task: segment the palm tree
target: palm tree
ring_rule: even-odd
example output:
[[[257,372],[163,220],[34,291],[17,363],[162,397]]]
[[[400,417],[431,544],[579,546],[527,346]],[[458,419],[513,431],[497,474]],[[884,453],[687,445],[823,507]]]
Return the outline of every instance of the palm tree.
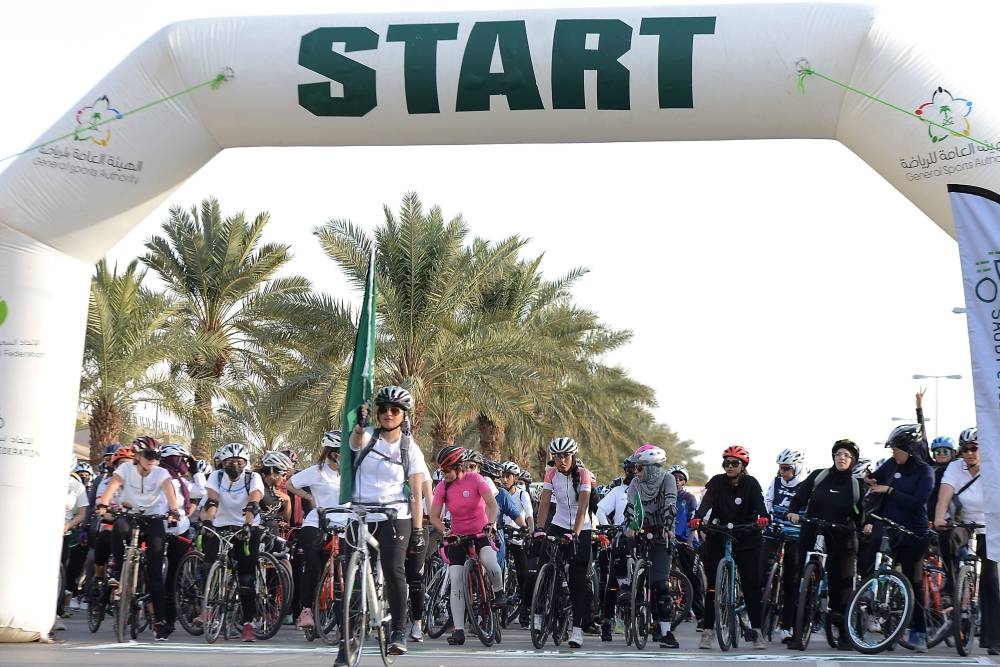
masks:
[[[260,239],[270,216],[264,211],[248,221],[242,212],[223,218],[218,200],[210,198],[186,211],[175,205],[162,225],[163,236],[154,236],[146,242],[147,253],[141,260],[158,274],[179,304],[177,318],[186,338],[187,353],[180,364],[193,385],[193,449],[196,456],[207,457],[216,420],[213,402],[222,401],[239,404],[239,392],[251,382],[276,384],[283,368],[291,367],[296,361],[288,343],[295,336],[285,321],[294,308],[291,301],[309,292],[309,280],[298,276],[276,278],[278,271],[292,258],[288,245],[264,243]]]
[[[98,461],[106,444],[118,439],[131,422],[135,405],[138,400],[157,400],[169,409],[181,415],[185,401],[183,387],[169,377],[165,369],[157,371],[157,365],[170,359],[180,351],[179,341],[168,328],[169,319],[177,312],[177,303],[167,294],[152,291],[142,285],[146,273],[138,269],[138,260],[132,261],[121,275],[116,268],[109,270],[105,259],[97,263],[91,286],[81,382],[81,404],[87,405],[91,461]]]

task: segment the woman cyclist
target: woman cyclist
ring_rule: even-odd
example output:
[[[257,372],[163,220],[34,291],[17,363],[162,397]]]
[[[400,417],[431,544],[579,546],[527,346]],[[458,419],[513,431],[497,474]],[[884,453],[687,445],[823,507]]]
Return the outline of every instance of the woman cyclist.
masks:
[[[268,527],[275,529],[288,525],[291,518],[291,504],[286,485],[286,477],[293,471],[294,467],[290,459],[283,453],[279,451],[267,451],[262,458],[261,465],[257,471],[261,476],[264,486],[264,492],[260,505],[269,522]]]
[[[392,619],[388,654],[401,655],[407,652],[405,630],[408,601],[408,587],[405,571],[406,552],[424,547],[422,490],[424,461],[422,452],[410,433],[408,414],[414,407],[413,397],[405,388],[388,385],[379,390],[374,400],[378,425],[375,429],[362,427],[368,416],[367,405],[359,408],[359,419],[350,436],[350,447],[354,454],[354,501],[361,503],[393,505],[398,510],[394,521],[383,520],[373,522],[372,532],[379,545],[378,557],[386,584],[385,591]]]
[[[444,536],[474,537],[477,551],[494,591],[502,595],[502,574],[497,558],[497,551],[492,541],[499,510],[494,494],[484,478],[477,473],[463,470],[462,462],[466,452],[462,447],[450,446],[440,450],[436,459],[444,481],[435,488],[431,509],[430,520],[435,529]],[[447,642],[452,645],[463,645],[465,640],[463,624],[465,617],[465,600],[464,565],[467,557],[466,546],[457,542],[447,546],[445,552],[449,563],[450,603],[455,629]],[[442,509],[446,505],[451,517],[451,528],[449,533],[442,520]]]
[[[521,468],[513,461],[506,461],[501,466],[501,479],[503,487],[520,508],[529,534],[534,533],[533,508],[529,493],[519,483],[519,478],[522,472]],[[518,589],[521,593],[521,603],[519,619],[521,625],[526,627],[528,623],[529,605],[527,598],[530,593],[527,590],[528,566],[527,555],[522,537],[510,541],[507,546],[514,560]],[[517,522],[509,517],[504,516],[504,526],[517,527]]]
[[[106,510],[117,491],[121,489],[120,501],[122,506],[129,507],[151,514],[169,514],[175,522],[180,516],[180,501],[177,497],[169,472],[158,465],[160,456],[154,439],[149,436],[141,436],[132,443],[132,449],[135,454],[134,463],[119,466],[98,501],[97,511]],[[154,625],[154,639],[161,641],[167,638],[165,584],[162,576],[163,556],[166,537],[166,527],[164,521],[148,521],[141,523],[140,539],[146,543],[146,581],[153,607]],[[111,545],[117,562],[122,563],[126,542],[129,538],[132,527],[132,520],[123,516],[115,521],[112,531]]]
[[[222,467],[209,476],[206,485],[207,500],[202,511],[202,521],[206,525],[234,532],[246,526],[260,526],[260,503],[263,497],[264,485],[260,475],[249,469],[250,461],[249,451],[243,444],[234,442],[223,446],[215,454]],[[247,544],[239,540],[232,545],[231,555],[237,567],[242,618],[242,630],[241,637],[244,642],[256,641],[252,622],[256,614],[255,585],[260,539],[259,529],[251,528]],[[206,561],[211,564],[219,555],[219,542],[213,535],[206,535],[204,542]],[[249,548],[245,552],[244,543]]]
[[[682,464],[673,464],[667,471],[674,477],[677,489],[677,511],[674,530],[676,550],[675,557],[679,568],[692,584],[692,610],[699,625],[704,617],[704,589],[702,576],[695,572],[695,551],[700,545],[696,537],[696,531],[691,530],[689,522],[697,510],[698,502],[694,495],[685,488],[689,479],[688,469]]]
[[[803,452],[786,448],[777,457],[778,472],[764,496],[765,506],[774,522],[784,522],[792,499],[806,477]],[[784,523],[782,532],[786,538],[784,556],[782,563],[783,583],[783,593],[782,616],[778,620],[783,643],[790,643],[794,622],[795,606],[800,566],[799,527]],[[766,576],[773,564],[778,547],[778,541],[770,534],[765,536],[763,544],[762,575]],[[776,528],[773,522],[770,528]]]
[[[651,563],[650,580],[654,601],[654,615],[659,627],[660,648],[679,648],[679,644],[672,632],[671,623],[673,610],[668,585],[668,578],[671,567],[670,539],[674,529],[674,521],[677,509],[677,491],[674,476],[665,470],[666,454],[661,448],[654,446],[632,455],[636,475],[627,490],[628,503],[626,510],[626,537],[634,538],[637,530],[643,533],[652,533],[654,537],[649,554]]]
[[[167,591],[163,632],[165,637],[173,633],[176,620],[176,609],[174,597],[171,593],[174,589],[178,564],[190,547],[190,541],[176,538],[187,533],[190,527],[189,515],[193,512],[193,504],[190,492],[190,484],[186,478],[189,472],[189,466],[194,460],[189,451],[182,444],[165,444],[160,447],[160,467],[170,474],[175,496],[178,500],[180,509],[177,524],[167,527],[167,534],[174,537],[167,540],[167,571],[165,585]]]
[[[569,581],[574,623],[568,644],[572,648],[580,648],[582,644],[582,623],[587,614],[589,605],[587,575],[590,562],[592,535],[589,508],[589,500],[591,492],[591,473],[577,462],[579,447],[574,439],[567,437],[557,437],[549,443],[549,452],[553,459],[554,465],[546,470],[539,502],[536,536],[543,531],[549,535],[561,537],[566,548],[570,567]],[[548,520],[549,508],[555,497],[556,510],[547,527],[544,522]]]
[[[760,483],[746,472],[750,459],[748,451],[740,445],[732,445],[724,450],[722,456],[724,473],[715,476],[707,483],[702,501],[690,523],[692,529],[698,530],[705,515],[711,512],[711,522],[741,524],[756,522],[761,529],[766,528],[769,522]],[[754,636],[753,650],[767,649],[767,641],[759,631],[761,608],[759,577],[759,564],[762,546],[762,538],[759,532],[743,532],[733,543],[733,554],[740,577]],[[709,533],[699,550],[709,583],[705,601],[705,615],[699,649],[712,649],[715,617],[714,598],[714,578],[725,549],[724,537],[716,533]]]
[[[833,466],[824,470],[814,471],[799,487],[788,507],[787,519],[795,524],[799,524],[803,507],[810,518],[851,526],[856,530],[850,531],[831,528],[817,529],[815,525],[806,525],[801,530],[800,551],[803,558],[815,543],[817,532],[821,532],[825,538],[827,556],[826,569],[829,586],[829,602],[832,622],[840,627],[838,649],[847,650],[851,648],[844,623],[844,613],[852,591],[857,559],[857,531],[862,525],[861,500],[864,494],[864,482],[855,475],[855,468],[860,456],[858,446],[848,438],[834,442],[832,450]],[[784,606],[790,606],[787,597]],[[808,627],[804,632],[812,632]]]

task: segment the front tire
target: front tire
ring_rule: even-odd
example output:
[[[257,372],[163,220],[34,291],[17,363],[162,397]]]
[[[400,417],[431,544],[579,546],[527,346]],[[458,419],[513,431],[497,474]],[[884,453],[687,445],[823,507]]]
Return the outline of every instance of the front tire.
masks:
[[[782,595],[781,584],[781,567],[777,559],[770,569],[763,596],[763,602],[761,616],[761,632],[768,641],[773,640],[773,632],[778,623],[781,612]]]
[[[736,601],[733,596],[735,573],[734,563],[723,559],[719,565],[716,578],[715,610],[716,614],[715,630],[721,651],[728,651],[736,645],[737,623],[735,607]]]
[[[651,617],[651,612],[649,604],[649,585],[647,572],[644,567],[636,571],[633,581],[631,607],[631,612],[633,627],[633,637],[637,648],[644,649],[648,640]]]
[[[797,650],[806,651],[811,639],[814,618],[817,611],[818,604],[819,588],[823,574],[817,562],[810,562],[804,568],[800,593],[798,600],[796,614],[794,644]]]
[[[491,605],[492,594],[488,588],[481,569],[471,559],[467,559],[465,565],[464,580],[466,584],[466,609],[473,628],[483,645],[488,647],[493,645],[495,632],[494,623],[495,619]]]
[[[846,625],[848,642],[859,652],[870,655],[879,653],[891,647],[908,626],[913,612],[914,600],[909,581],[896,572],[871,574],[863,581],[853,595],[846,612]]]
[[[431,579],[427,589],[427,602],[425,612],[425,627],[429,638],[435,639],[441,636],[451,621],[451,613],[449,597],[450,585],[446,567],[441,567],[436,571]]]
[[[198,636],[204,633],[204,623],[199,625],[194,622],[201,612],[204,598],[205,562],[203,554],[197,551],[193,550],[185,554],[178,564],[173,593],[177,615],[177,619],[186,632],[192,635]]]
[[[554,593],[555,578],[553,565],[547,563],[539,568],[536,578],[531,604],[529,622],[530,634],[533,646],[537,649],[542,649],[551,630],[555,602]]]
[[[345,575],[345,583],[342,626],[344,651],[349,666],[356,667],[360,662],[362,649],[367,635],[369,611],[363,598],[363,589],[362,580],[364,573],[360,565],[360,556],[356,551],[351,557]]]
[[[971,654],[974,644],[975,630],[979,613],[976,591],[975,571],[972,567],[964,565],[960,568],[955,585],[955,604],[952,615],[952,631],[955,645],[958,655],[965,657]]]

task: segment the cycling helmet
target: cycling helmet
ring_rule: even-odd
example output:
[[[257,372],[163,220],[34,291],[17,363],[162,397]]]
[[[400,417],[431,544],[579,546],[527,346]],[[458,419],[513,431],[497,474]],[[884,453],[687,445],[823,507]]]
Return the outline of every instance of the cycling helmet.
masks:
[[[745,447],[738,445],[731,445],[724,450],[722,454],[722,459],[731,458],[736,458],[743,462],[744,466],[748,465],[750,461],[749,454]]]
[[[853,468],[852,473],[855,478],[862,478],[871,472],[870,471],[871,461],[866,458],[859,458],[856,462]]]
[[[436,461],[439,468],[453,468],[466,460],[467,450],[459,446],[446,446],[439,451],[436,457]]]
[[[122,446],[112,455],[111,464],[113,466],[119,461],[125,459],[130,460],[134,460],[135,456],[133,449],[128,446]]]
[[[920,449],[924,441],[924,432],[922,427],[918,424],[904,424],[893,429],[886,441],[886,447],[890,447],[911,453]]]
[[[527,485],[531,484],[533,480],[531,473],[527,470],[523,470],[519,476],[519,480],[523,482]]]
[[[207,475],[211,473],[213,469],[210,462],[204,459],[201,459],[196,461],[196,468],[197,472]]]
[[[977,427],[970,427],[961,432],[959,439],[959,446],[972,443],[978,444],[978,431]]]
[[[775,462],[779,465],[789,465],[794,467],[797,473],[799,471],[801,466],[804,461],[804,454],[796,450],[785,448],[777,457]]]
[[[681,473],[684,477],[686,482],[689,478],[689,474],[687,469],[684,465],[676,464],[671,466],[668,470],[669,473]]]
[[[271,467],[276,468],[283,473],[288,472],[294,469],[292,462],[286,455],[279,451],[270,451],[265,453],[262,459],[262,467]]]
[[[471,449],[466,449],[463,457],[461,463],[475,463],[478,465],[482,466],[484,459],[481,453],[475,450]]]
[[[548,450],[550,454],[577,454],[579,447],[575,440],[569,437],[557,437],[550,442],[549,445]]]
[[[946,436],[937,436],[932,442],[930,447],[932,452],[938,449],[948,449],[953,455],[958,451],[958,446],[953,438]]]
[[[321,445],[323,448],[340,449],[342,445],[342,432],[339,430],[334,430],[324,433],[324,434],[321,440]],[[293,463],[290,459],[289,463]]]
[[[387,386],[380,389],[374,400],[376,405],[395,405],[407,412],[413,410],[413,399],[410,393],[406,389],[396,386]]]
[[[157,451],[158,445],[156,439],[148,435],[140,435],[132,443],[132,448],[135,453],[138,454],[146,450],[150,450]]]
[[[102,456],[109,456],[114,454],[122,445],[118,443],[110,443],[106,445],[106,446],[103,452]]]
[[[512,475],[516,478],[521,475],[522,470],[517,464],[512,461],[507,461],[502,464],[501,468],[502,474],[508,474]]]
[[[287,456],[294,466],[298,464],[298,453],[291,449],[283,449],[279,451]]]
[[[830,453],[833,455],[840,449],[845,449],[849,451],[854,461],[858,461],[860,457],[860,452],[858,447],[855,442],[847,438],[841,439],[835,442]]]
[[[171,456],[177,456],[185,458],[190,457],[190,453],[183,445],[172,443],[162,445],[159,449],[161,457],[165,458]]]
[[[248,449],[241,443],[233,442],[220,447],[216,454],[217,458],[221,461],[231,458],[242,458],[248,465],[250,462],[250,455]]]
[[[491,479],[500,479],[502,471],[499,463],[490,459],[484,459],[480,467],[480,474]]]
[[[76,463],[73,472],[76,473],[85,473],[93,476],[94,471],[90,463],[83,461]]]
[[[631,456],[624,458],[622,466],[623,472],[628,473],[632,472],[634,469],[634,462]]]
[[[633,456],[633,460],[637,466],[642,465],[644,466],[651,465],[661,466],[665,464],[667,459],[665,451],[661,448],[654,446],[640,452],[636,452]]]

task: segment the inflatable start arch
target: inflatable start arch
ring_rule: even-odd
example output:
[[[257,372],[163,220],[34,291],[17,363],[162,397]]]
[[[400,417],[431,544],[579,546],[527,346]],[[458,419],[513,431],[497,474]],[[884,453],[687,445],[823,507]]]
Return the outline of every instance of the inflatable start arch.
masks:
[[[0,175],[0,507],[33,509],[5,512],[0,565],[0,638],[10,641],[34,640],[51,628],[68,444],[73,429],[89,280],[94,262],[216,153],[229,147],[582,142],[782,138],[823,138],[841,141],[960,242],[965,275],[978,421],[984,446],[984,484],[1000,492],[1000,458],[991,445],[1000,444],[1000,341],[998,286],[1000,155],[990,139],[1000,136],[1000,100],[992,78],[972,80],[964,63],[993,56],[963,30],[924,33],[870,7],[851,5],[708,5],[699,6],[422,14],[228,18],[175,23],[148,39]],[[990,514],[990,553],[1000,553],[1000,510]]]

